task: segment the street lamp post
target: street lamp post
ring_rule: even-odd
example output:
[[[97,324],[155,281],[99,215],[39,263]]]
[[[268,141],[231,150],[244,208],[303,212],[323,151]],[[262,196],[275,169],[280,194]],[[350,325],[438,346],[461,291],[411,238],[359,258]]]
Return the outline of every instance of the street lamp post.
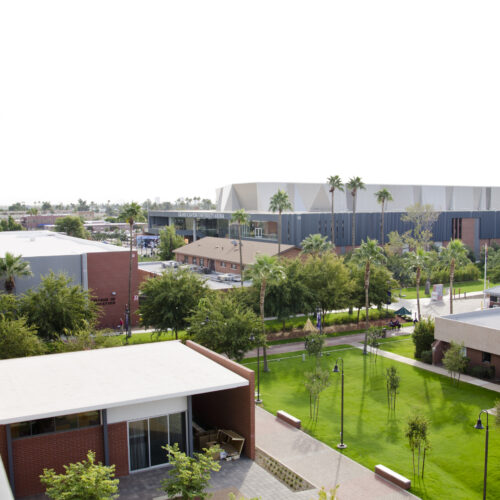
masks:
[[[319,330],[319,333],[322,334],[322,322],[321,313],[321,309],[322,308],[318,307],[316,309],[316,325]]]
[[[257,362],[258,366],[257,373],[257,399],[256,397],[255,401],[258,405],[262,403],[262,401],[260,397],[260,347],[258,343],[257,344]],[[250,338],[251,342],[255,342],[255,337],[253,334]]]
[[[484,472],[483,493],[483,500],[487,499],[486,498],[487,480],[487,474],[488,452],[488,445],[489,429],[488,414],[489,416],[488,410],[481,410],[479,414],[477,422],[475,426],[475,429],[483,430],[484,428],[481,421],[481,414],[486,412],[486,423],[485,446],[485,459]]]
[[[335,366],[333,370],[334,373],[339,373],[338,362],[341,361],[341,433],[340,431],[341,442],[336,446],[340,449],[344,449],[348,447],[343,441],[343,433],[344,411],[344,362],[342,358],[338,358],[335,363]]]

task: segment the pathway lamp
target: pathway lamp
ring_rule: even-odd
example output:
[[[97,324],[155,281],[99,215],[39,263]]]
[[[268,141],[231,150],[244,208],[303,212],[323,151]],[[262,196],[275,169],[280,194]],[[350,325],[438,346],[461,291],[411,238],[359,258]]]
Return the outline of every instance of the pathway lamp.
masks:
[[[482,425],[481,416],[482,412],[486,414],[486,423],[485,446],[485,459],[484,471],[483,494],[483,500],[487,499],[486,498],[487,480],[487,475],[488,453],[488,445],[489,429],[488,414],[489,416],[488,410],[481,410],[479,414],[477,422],[474,428],[479,430],[483,430],[484,426]]]
[[[257,362],[258,366],[257,373],[257,396],[255,400],[255,403],[259,404],[263,403],[262,402],[260,395],[260,345],[256,340],[255,336],[253,334],[250,338],[251,342],[252,342],[256,343],[257,347]]]
[[[320,334],[322,334],[322,324],[321,309],[322,308],[318,307],[316,309],[316,325],[318,329]]]
[[[340,449],[344,449],[348,447],[343,441],[343,432],[344,410],[344,362],[342,358],[338,358],[335,363],[335,367],[332,369],[333,373],[337,373],[341,372],[341,433],[340,431],[341,442],[336,446]],[[338,366],[339,360],[341,363],[341,371]]]

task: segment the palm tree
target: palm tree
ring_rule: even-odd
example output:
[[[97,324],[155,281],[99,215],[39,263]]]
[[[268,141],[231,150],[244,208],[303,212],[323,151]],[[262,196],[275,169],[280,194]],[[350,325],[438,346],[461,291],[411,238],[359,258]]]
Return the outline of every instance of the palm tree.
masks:
[[[260,255],[256,257],[255,262],[245,273],[248,278],[252,280],[255,284],[260,283],[260,297],[259,302],[262,325],[263,337],[265,340],[265,332],[264,313],[266,286],[270,283],[274,284],[282,282],[286,279],[286,277],[283,266],[279,262],[278,258],[274,256]],[[267,359],[266,345],[264,341],[263,349],[264,365],[264,371],[268,372],[269,370]]]
[[[33,276],[28,262],[22,260],[22,255],[16,256],[6,251],[5,257],[0,259],[0,278],[5,279],[4,285],[6,292],[12,294],[15,288],[15,279],[18,277],[26,277]]]
[[[384,226],[384,220],[385,204],[390,201],[393,201],[393,197],[389,190],[383,188],[378,191],[375,194],[378,203],[381,204],[381,212],[380,235],[380,244],[382,247],[385,243]]]
[[[331,194],[331,218],[332,216],[331,225],[331,240],[332,244],[335,244],[334,231],[335,224],[334,215],[334,194],[336,189],[343,192],[344,190],[342,181],[339,175],[330,176],[327,180],[330,187],[329,191]]]
[[[303,254],[319,255],[327,252],[333,250],[334,246],[333,244],[327,241],[327,236],[321,236],[321,234],[311,234],[304,239],[301,243],[302,249]]]
[[[429,261],[429,257],[428,253],[424,251],[420,246],[414,251],[408,252],[405,257],[406,261],[411,269],[415,270],[416,276],[416,287],[417,303],[418,321],[421,321],[420,299],[419,288],[420,287],[421,271],[427,266]]]
[[[356,212],[357,192],[362,189],[366,189],[365,185],[362,181],[360,177],[353,177],[347,182],[346,186],[351,192],[353,199],[353,213],[351,234],[352,236],[352,245],[354,250],[356,244]]]
[[[453,314],[453,286],[455,269],[457,265],[459,266],[467,263],[467,249],[460,239],[456,239],[449,242],[448,246],[442,250],[440,256],[445,266],[449,269],[450,273],[450,314]]]
[[[242,251],[241,228],[242,225],[248,225],[250,221],[250,216],[246,213],[244,209],[241,209],[234,212],[231,217],[230,223],[238,225],[239,252],[240,262],[240,279],[241,287],[243,287],[243,270]]]
[[[269,209],[272,213],[279,212],[278,233],[278,256],[280,255],[281,239],[282,212],[288,210],[292,210],[292,205],[286,192],[279,189],[276,194],[271,197]]]
[[[132,291],[132,270],[133,238],[133,227],[135,222],[144,219],[141,206],[138,203],[132,202],[129,204],[125,204],[122,209],[119,218],[128,223],[130,228],[130,241],[129,264],[128,301],[127,309],[126,313],[128,318],[127,338],[131,336],[131,325]]]
[[[366,242],[362,241],[360,247],[356,249],[353,255],[353,262],[365,268],[364,281],[365,298],[366,320],[366,326],[364,346],[363,354],[367,354],[367,334],[369,326],[369,304],[370,306],[369,295],[370,271],[372,265],[381,264],[385,263],[386,258],[381,247],[378,246],[377,240],[368,238]]]

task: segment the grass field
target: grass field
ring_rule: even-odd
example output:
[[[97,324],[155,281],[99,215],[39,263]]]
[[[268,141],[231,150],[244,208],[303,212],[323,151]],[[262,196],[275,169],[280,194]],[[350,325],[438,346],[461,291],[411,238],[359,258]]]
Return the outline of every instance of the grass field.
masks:
[[[344,441],[349,445],[344,454],[373,470],[375,464],[383,464],[412,479],[412,492],[425,499],[465,499],[470,500],[482,498],[485,432],[473,428],[480,410],[492,407],[499,394],[463,383],[457,387],[452,384],[449,378],[380,357],[365,357],[359,349],[338,346],[320,360],[324,367],[332,368],[337,355],[343,356],[345,366]],[[309,420],[309,396],[304,386],[304,372],[313,369],[314,360],[309,358],[304,361],[299,353],[288,356],[280,355],[281,361],[272,361],[270,373],[261,373],[261,392],[265,408],[273,413],[282,409],[301,419],[305,430],[332,447],[339,443],[340,419],[340,375],[331,374],[331,384],[321,396],[319,418],[317,425]],[[416,413],[426,416],[430,421],[429,436],[432,448],[426,460],[424,480],[413,479],[411,452],[404,434],[408,416]],[[497,498],[500,490],[500,429],[493,425],[494,418],[490,418],[490,438],[488,483],[489,499]],[[386,367],[396,365],[402,378],[395,416],[388,413],[385,380]]]
[[[475,281],[471,281],[458,283],[454,283],[455,293],[458,294],[458,293],[462,294],[465,292],[469,293],[474,292],[482,291],[484,286],[484,280],[477,280]],[[402,298],[409,299],[417,299],[415,286],[408,288],[402,288],[401,293]],[[420,285],[420,298],[431,297],[425,294],[425,283]],[[400,289],[398,288],[392,290],[392,294],[393,298],[399,298]],[[497,286],[498,284],[491,283],[486,286],[490,287]],[[449,288],[449,283],[444,283],[444,288]],[[431,289],[432,291],[432,284]]]
[[[411,335],[405,335],[403,336],[391,337],[380,340],[381,344],[379,348],[381,350],[392,352],[399,355],[414,359],[414,353],[415,347]]]

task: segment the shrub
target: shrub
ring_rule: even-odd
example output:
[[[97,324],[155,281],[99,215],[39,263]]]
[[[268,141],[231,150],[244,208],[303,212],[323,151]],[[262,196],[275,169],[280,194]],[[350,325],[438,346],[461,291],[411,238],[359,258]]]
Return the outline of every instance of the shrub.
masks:
[[[434,320],[431,318],[427,318],[417,323],[412,336],[413,342],[415,346],[415,357],[419,359],[422,357],[422,351],[427,351],[431,350],[434,339]]]
[[[432,364],[432,350],[425,350],[421,352],[421,361],[428,364]]]
[[[493,366],[488,366],[476,365],[471,367],[468,371],[471,376],[478,378],[486,379],[490,379],[494,378],[495,371],[495,367]]]

